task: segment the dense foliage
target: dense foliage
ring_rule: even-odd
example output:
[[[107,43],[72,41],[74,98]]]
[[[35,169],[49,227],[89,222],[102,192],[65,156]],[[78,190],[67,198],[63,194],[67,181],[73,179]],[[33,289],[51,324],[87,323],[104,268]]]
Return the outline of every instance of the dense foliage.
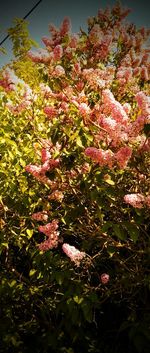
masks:
[[[40,353],[56,352],[77,353],[89,352],[130,353],[148,353],[150,346],[150,317],[148,296],[150,287],[149,258],[149,234],[150,222],[149,218],[150,196],[149,192],[150,110],[149,83],[150,69],[148,39],[150,31],[144,28],[137,29],[135,25],[124,22],[129,11],[116,4],[112,9],[100,10],[97,16],[89,19],[87,33],[82,30],[77,34],[72,33],[69,19],[65,18],[59,30],[53,25],[49,26],[51,36],[42,38],[45,48],[30,51],[34,43],[29,37],[25,21],[15,20],[15,27],[9,30],[16,59],[2,69],[0,75],[0,107],[1,115],[0,138],[1,147],[0,162],[0,179],[1,281],[0,292],[2,304],[0,330],[2,335],[1,352]]]

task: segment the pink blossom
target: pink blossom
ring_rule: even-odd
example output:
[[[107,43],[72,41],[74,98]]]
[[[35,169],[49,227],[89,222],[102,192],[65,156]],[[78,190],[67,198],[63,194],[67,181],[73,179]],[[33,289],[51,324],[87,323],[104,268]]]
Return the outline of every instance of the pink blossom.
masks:
[[[39,231],[43,233],[49,238],[45,240],[45,241],[38,245],[39,249],[43,251],[46,251],[53,248],[57,247],[60,240],[59,239],[59,232],[57,231],[58,227],[58,222],[57,220],[53,220],[52,222],[47,224],[43,226],[39,226],[38,229]]]
[[[145,203],[149,208],[150,206],[150,195],[149,195],[145,197]]]
[[[145,116],[146,115],[150,115],[150,97],[146,95],[143,91],[140,91],[136,94],[135,99],[137,100],[139,108],[141,108],[141,109]]]
[[[51,243],[51,239],[49,238],[47,239],[40,244],[38,244],[38,246],[39,250],[44,252],[54,247],[52,241]]]
[[[51,33],[52,37],[53,38],[57,37],[57,36],[59,32],[58,28],[52,23],[50,24],[49,25],[49,32]]]
[[[48,216],[46,211],[40,211],[42,212],[33,213],[31,217],[33,220],[42,221],[47,221],[48,220]]]
[[[62,246],[62,249],[64,252],[71,260],[72,261],[78,266],[79,266],[81,261],[85,256],[86,255],[85,252],[81,252],[73,246],[69,245],[68,243],[64,243]]]
[[[28,52],[28,56],[33,62],[42,63],[46,63],[50,62],[51,58],[51,52],[50,54],[47,50],[43,49],[40,49],[40,50],[36,52],[30,51]]]
[[[43,42],[46,46],[47,47],[51,47],[52,43],[52,40],[49,38],[44,36],[43,38],[42,36],[42,40]]]
[[[21,113],[29,107],[31,103],[30,101],[22,101],[22,102],[14,106],[13,104],[8,102],[9,103],[6,103],[7,108],[9,109],[12,114],[17,115]]]
[[[119,123],[124,124],[126,125],[128,121],[128,117],[123,107],[114,97],[112,93],[109,89],[105,89],[104,91],[103,89],[102,95],[104,106],[104,112],[111,114],[112,117]]]
[[[102,120],[102,124],[105,129],[110,133],[111,133],[113,129],[115,132],[118,125],[117,123],[113,118],[109,117],[103,117]]]
[[[71,48],[76,49],[79,39],[78,35],[74,34],[73,34],[70,41],[69,46]]]
[[[54,49],[53,52],[54,56],[54,60],[60,60],[63,54],[63,49],[61,45],[57,45]]]
[[[2,78],[0,80],[0,86],[2,86],[5,90],[7,92],[14,91],[16,88],[16,84],[20,81],[15,74],[14,71],[8,68],[6,68],[2,73]]]
[[[149,76],[147,67],[143,66],[141,68],[141,77],[146,81],[148,81],[150,78],[150,76]]]
[[[98,163],[102,166],[107,165],[111,168],[113,164],[113,152],[110,150],[106,150],[98,149],[93,147],[89,147],[85,149],[85,155],[89,156],[92,160]]]
[[[48,159],[50,160],[46,160],[41,167],[41,172],[44,172],[45,174],[45,172],[53,169],[58,167],[59,163],[59,159]]]
[[[67,103],[68,102],[62,101],[60,106],[61,110],[67,113],[69,110],[69,104]]]
[[[57,220],[53,220],[52,222],[47,224],[43,226],[39,226],[38,229],[39,231],[43,233],[47,236],[49,237],[53,233],[58,229],[58,222]]]
[[[126,114],[129,114],[131,110],[131,105],[129,103],[125,103],[124,105],[123,103],[123,109],[125,110]]]
[[[60,30],[60,34],[61,36],[65,36],[70,31],[71,27],[71,23],[70,18],[66,17],[65,17],[62,23]]]
[[[99,24],[94,24],[94,25],[91,30],[89,34],[89,38],[90,42],[94,45],[98,45],[101,44],[103,37],[103,33]]]
[[[112,67],[107,67],[109,68],[97,69],[90,68],[88,69],[83,69],[82,74],[83,78],[86,79],[87,83],[94,89],[104,88],[109,86],[111,83],[113,79],[114,75],[114,68]]]
[[[48,98],[49,98],[49,96],[53,95],[52,91],[49,86],[44,84],[45,83],[41,83],[40,85],[41,93],[44,94],[45,97]]]
[[[44,148],[43,147],[41,153],[41,157],[42,163],[44,163],[51,158],[51,154],[48,149]]]
[[[78,108],[80,113],[81,113],[81,115],[85,116],[90,113],[90,109],[88,105],[85,103],[80,103]]]
[[[28,165],[25,168],[26,171],[31,173],[38,181],[44,184],[45,184],[49,185],[50,183],[50,182],[49,178],[45,176],[45,174],[44,167],[42,170],[42,166],[30,165],[32,164]]]
[[[80,74],[81,72],[81,67],[79,62],[76,62],[74,65],[74,69],[77,74]]]
[[[61,65],[57,65],[54,70],[54,74],[58,77],[60,76],[64,76],[65,75],[65,71],[63,67]]]
[[[62,192],[58,190],[54,190],[56,191],[53,191],[51,195],[48,196],[48,199],[51,200],[56,200],[60,202],[62,201],[64,196]]]
[[[49,250],[50,249],[56,248],[58,246],[59,240],[58,235],[59,237],[59,232],[55,232],[51,234],[46,240],[39,244],[38,245],[39,250],[44,252],[45,251]]]
[[[41,166],[38,166],[30,164],[31,165],[27,165],[25,168],[26,171],[31,173],[34,177],[38,177],[42,170]]]
[[[100,162],[98,161],[100,160],[102,155],[101,151],[96,148],[93,147],[89,147],[85,149],[85,155],[89,157],[96,162]]]
[[[107,284],[108,283],[110,278],[109,274],[105,273],[103,273],[100,277],[102,284]]]
[[[145,198],[142,194],[136,193],[132,194],[126,194],[124,197],[124,201],[132,206],[136,208],[142,208],[145,200]]]
[[[139,115],[134,122],[130,123],[127,130],[128,131],[128,135],[131,137],[138,137],[139,133],[143,130],[144,126],[145,125],[147,121],[145,116],[143,115]]]
[[[115,153],[114,157],[117,161],[120,167],[120,168],[124,169],[127,165],[128,162],[132,155],[132,149],[130,147],[126,146],[127,147],[122,147],[117,151],[119,152]]]
[[[43,110],[44,112],[49,118],[53,118],[56,117],[57,113],[57,111],[55,107],[51,106],[46,106],[46,108],[45,106]]]
[[[143,139],[145,141],[141,141],[141,143],[139,147],[139,150],[143,152],[149,152],[150,150],[150,138],[146,138],[145,136],[145,140]]]

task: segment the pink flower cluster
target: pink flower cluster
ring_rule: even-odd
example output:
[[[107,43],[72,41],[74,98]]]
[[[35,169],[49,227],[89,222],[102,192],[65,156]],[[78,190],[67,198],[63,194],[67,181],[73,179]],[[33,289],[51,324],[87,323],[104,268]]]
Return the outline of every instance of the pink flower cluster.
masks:
[[[48,196],[48,199],[51,200],[55,200],[61,202],[63,200],[64,196],[62,192],[58,190],[54,190],[56,191],[53,191],[51,195]]]
[[[49,86],[44,84],[45,83],[41,83],[40,86],[40,91],[44,96],[46,98],[52,97],[50,96],[53,95],[52,91]]]
[[[16,88],[16,84],[20,81],[16,76],[13,70],[12,70],[8,68],[6,68],[2,73],[2,78],[0,78],[0,86],[3,87],[6,92],[14,91]]]
[[[102,69],[97,69],[91,68],[87,69],[83,69],[82,74],[83,80],[87,79],[86,80],[86,83],[89,84],[90,87],[96,90],[98,89],[105,88],[109,87],[111,84],[113,80],[115,71],[113,66],[109,66],[111,67],[105,67]]]
[[[44,163],[48,161],[51,157],[51,154],[48,148],[44,148],[44,146],[41,151],[41,159],[42,163]]]
[[[107,284],[108,283],[110,278],[109,274],[105,273],[103,273],[100,277],[100,279],[102,283],[103,284]]]
[[[98,46],[96,45],[100,45],[102,43],[104,34],[103,33],[103,32],[99,24],[95,24],[92,28],[89,34],[89,39],[92,44]]]
[[[47,224],[43,226],[39,226],[38,230],[43,233],[49,238],[45,240],[45,241],[38,245],[39,249],[42,251],[46,251],[50,249],[55,248],[58,246],[59,238],[59,232],[57,231],[58,227],[58,222],[57,220],[53,220],[52,222]]]
[[[17,115],[21,113],[27,109],[28,109],[31,103],[32,102],[26,101],[22,101],[22,102],[16,105],[15,105],[11,102],[6,103],[6,105],[9,110],[13,115]]]
[[[91,110],[90,111],[90,107],[86,104],[88,103],[80,103],[78,107],[79,111],[83,117],[89,115]]]
[[[77,249],[75,248],[77,247],[72,246],[67,243],[65,243],[62,245],[62,249],[63,251],[71,260],[72,261],[78,266],[79,266],[82,259],[86,256],[85,252],[82,252]]]
[[[61,65],[57,65],[56,67],[55,65],[55,68],[53,72],[53,73],[56,77],[60,77],[65,75],[65,70],[64,69]]]
[[[68,34],[71,29],[71,24],[70,19],[71,18],[65,17],[62,23],[60,30],[60,35],[64,37],[67,33]]]
[[[122,147],[117,151],[119,152],[115,153],[115,156],[114,156],[117,161],[118,164],[121,169],[124,169],[127,165],[127,164],[130,159],[132,155],[132,149],[130,147],[126,146],[127,147]]]
[[[54,61],[60,60],[63,55],[63,47],[60,45],[56,45],[53,51],[53,55]]]
[[[101,132],[102,137],[101,135],[100,139],[104,140],[104,138],[107,142],[107,144],[111,143],[111,146],[115,146],[113,147],[119,146],[120,143],[125,142],[129,139],[128,138],[127,129],[122,125],[117,122],[116,121],[115,119],[110,116],[106,116],[103,114],[102,113],[98,119],[98,122],[100,126],[100,127],[104,128],[107,133],[107,137],[105,133],[105,136],[104,137],[104,133]]]
[[[48,215],[46,211],[40,211],[42,212],[33,213],[31,217],[33,220],[40,221],[47,221],[48,219]]]
[[[89,157],[94,161],[97,163],[99,163],[100,166],[104,166],[105,165],[111,168],[113,168],[112,167],[116,160],[120,168],[124,169],[127,165],[128,162],[131,157],[132,153],[132,149],[130,147],[126,146],[127,147],[122,147],[115,153],[114,153],[110,150],[106,150],[98,149],[93,147],[89,147],[85,149],[85,155]]]
[[[46,106],[46,108],[45,106],[43,110],[44,112],[47,116],[48,117],[51,119],[57,116],[57,111],[55,107],[51,106]]]
[[[104,107],[103,112],[109,115],[111,115],[114,120],[118,123],[123,125],[127,125],[128,119],[128,117],[125,111],[122,106],[114,97],[112,93],[109,89],[105,89],[107,90],[103,90],[102,95],[103,103]]]
[[[51,52],[50,54],[47,50],[43,49],[41,49],[36,52],[30,51],[28,52],[28,56],[33,62],[38,63],[45,63],[45,64],[50,62],[51,60],[51,54],[50,56]]]
[[[142,111],[143,115],[148,119],[146,120],[150,120],[150,97],[145,94],[144,92],[140,91],[136,94],[136,96],[135,97],[138,103],[139,107]]]
[[[126,88],[126,84],[130,83],[134,87],[137,80],[142,79],[147,82],[148,81],[150,77],[149,72],[148,54],[144,48],[137,54],[137,49],[136,44],[137,46],[138,41],[142,41],[142,36],[139,32],[138,34],[133,36],[129,36],[125,30],[121,32],[122,40],[126,43],[124,44],[131,47],[131,41],[133,42],[132,49],[125,56],[122,60],[117,72],[116,76],[118,81],[120,85],[124,85],[124,88]]]
[[[142,208],[144,205],[145,203],[149,208],[150,206],[150,196],[145,197],[145,196],[139,193],[134,193],[132,194],[126,194],[124,197],[124,199],[125,203],[129,204],[134,207],[137,208]]]
[[[93,147],[89,147],[85,149],[85,155],[90,157],[91,159],[97,163],[98,163],[102,166],[108,165],[111,169],[112,166],[113,160],[113,152],[110,150],[106,150],[98,149]]]
[[[51,154],[47,148],[42,148],[41,155],[41,159],[43,164],[38,166],[37,165],[33,165],[31,164],[26,166],[25,169],[26,171],[31,173],[37,180],[45,184],[51,185],[51,181],[49,179],[45,174],[46,172],[58,167],[59,163],[59,159],[51,159]]]

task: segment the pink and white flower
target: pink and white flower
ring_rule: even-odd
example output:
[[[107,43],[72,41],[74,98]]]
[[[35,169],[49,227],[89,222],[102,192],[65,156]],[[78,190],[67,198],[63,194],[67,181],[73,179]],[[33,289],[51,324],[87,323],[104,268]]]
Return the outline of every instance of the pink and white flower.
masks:
[[[67,243],[65,243],[62,245],[62,249],[63,251],[71,260],[72,261],[78,266],[79,266],[82,259],[86,256],[85,252],[82,252],[77,249],[75,248],[77,247],[72,246]]]

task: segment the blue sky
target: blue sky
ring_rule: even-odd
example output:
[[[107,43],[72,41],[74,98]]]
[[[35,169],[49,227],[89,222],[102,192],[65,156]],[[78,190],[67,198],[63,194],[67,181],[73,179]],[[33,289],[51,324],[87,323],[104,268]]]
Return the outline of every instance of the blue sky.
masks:
[[[42,46],[41,37],[49,34],[48,31],[48,24],[53,23],[57,26],[59,26],[65,16],[70,16],[72,23],[72,32],[78,32],[81,25],[82,29],[86,29],[86,20],[88,17],[96,15],[99,9],[100,8],[104,8],[108,5],[112,5],[116,2],[112,0],[107,1],[105,0],[77,0],[73,2],[68,0],[42,0],[41,2],[31,15],[28,18],[29,26],[29,30],[32,37],[35,40]],[[21,18],[25,16],[28,11],[36,4],[38,0],[27,0],[23,2],[19,0],[5,0],[1,6],[0,11],[0,41],[4,38],[7,33],[7,28],[11,27],[13,22],[12,22],[15,17]],[[150,21],[150,2],[147,0],[136,1],[134,0],[122,0],[122,5],[132,8],[132,13],[128,17],[128,21],[133,22],[138,26],[144,26],[149,27]],[[4,55],[0,54],[0,66],[1,66],[8,62],[12,58],[10,41],[8,39],[2,46],[7,49],[8,54]]]

